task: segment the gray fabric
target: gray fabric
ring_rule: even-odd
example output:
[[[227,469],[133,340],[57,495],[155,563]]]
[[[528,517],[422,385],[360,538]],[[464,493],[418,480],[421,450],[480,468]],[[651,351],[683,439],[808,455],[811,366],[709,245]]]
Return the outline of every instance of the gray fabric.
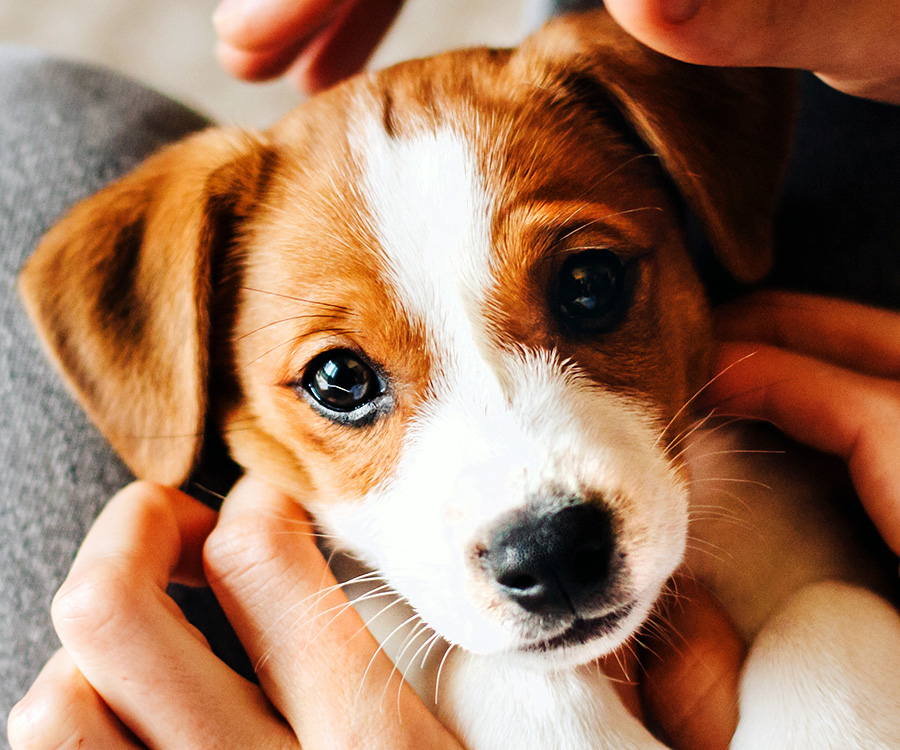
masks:
[[[5,716],[58,646],[49,623],[49,603],[89,525],[107,498],[132,478],[66,392],[38,346],[15,292],[16,273],[40,236],[67,206],[116,178],[162,144],[207,124],[206,120],[162,96],[111,73],[94,68],[55,60],[21,48],[0,47],[0,328],[0,716]]]

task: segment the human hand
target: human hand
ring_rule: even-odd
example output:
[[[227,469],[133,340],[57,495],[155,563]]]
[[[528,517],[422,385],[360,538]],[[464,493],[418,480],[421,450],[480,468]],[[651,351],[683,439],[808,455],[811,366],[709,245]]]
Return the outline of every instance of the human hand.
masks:
[[[14,750],[81,746],[128,750],[144,747],[177,750],[187,747],[286,749],[344,747],[461,749],[406,685],[400,686],[398,700],[384,702],[389,708],[399,705],[403,721],[381,705],[382,689],[394,671],[352,609],[346,609],[324,629],[300,605],[334,582],[310,536],[308,521],[297,504],[253,479],[243,479],[228,497],[215,531],[206,539],[217,519],[211,511],[178,491],[144,483],[131,485],[116,496],[94,524],[53,606],[54,623],[63,646],[10,717],[8,734]],[[202,636],[186,620],[165,591],[169,579],[198,584],[205,580],[201,553],[205,540],[206,577],[227,611],[258,672],[262,689],[239,677],[213,655]],[[323,597],[317,611],[347,603],[339,589]],[[380,688],[355,694],[371,658],[368,677]]]
[[[847,463],[857,494],[888,545],[900,555],[900,410],[900,313],[817,295],[763,290],[718,310],[716,322],[719,347],[714,371],[723,373],[708,386],[704,396],[708,405],[772,422],[789,436],[816,449],[839,456]]]
[[[649,46],[663,53],[688,62],[711,65],[785,67],[812,70],[828,84],[846,93],[892,103],[900,103],[900,3],[882,0],[710,0],[606,0],[606,8],[627,31]]]
[[[105,748],[174,747],[291,747],[289,731],[258,688],[235,674],[211,654],[202,635],[187,622],[165,591],[169,580],[198,585],[205,581],[201,556],[202,545],[216,522],[216,515],[203,505],[174,490],[138,482],[118,493],[95,522],[53,604],[52,617],[63,647],[45,667],[27,695],[11,712],[7,730],[12,748],[100,747]]]
[[[83,745],[123,750],[146,747],[179,750],[184,747],[331,748],[337,747],[462,749],[398,677],[339,589],[328,589],[334,581],[312,539],[308,520],[296,503],[252,478],[244,478],[226,500],[219,523],[205,544],[206,576],[257,668],[261,687],[248,683],[219,662],[164,592],[170,578],[196,584],[204,580],[200,548],[216,520],[212,511],[174,490],[138,482],[117,495],[95,523],[53,607],[54,618],[63,646],[10,717],[9,734],[13,750]],[[645,688],[647,703],[673,737],[701,738],[675,745],[696,750],[718,750],[725,747],[708,728],[717,702],[697,701],[697,693],[731,695],[731,683],[708,678],[737,672],[734,659],[721,658],[730,637],[723,619],[703,598],[687,595],[681,615],[695,624],[664,642],[675,643],[672,663],[650,668]],[[384,704],[382,686],[398,680],[400,723],[392,699]],[[324,629],[313,612],[341,612]],[[380,687],[373,691],[357,691],[364,678]],[[714,715],[717,726],[728,726],[728,712]],[[322,594],[321,604],[311,609],[302,604]],[[684,680],[685,671],[702,680]]]
[[[239,78],[250,80],[266,80],[286,73],[299,89],[312,94],[360,70],[398,13],[404,0],[224,0],[214,14],[214,24],[219,40],[217,50],[219,62],[226,71]]]
[[[794,439],[844,459],[863,504],[888,545],[900,556],[900,467],[896,458],[900,451],[900,313],[818,295],[763,290],[717,310],[715,321],[719,344],[713,371],[720,374],[701,392],[706,406],[770,421]],[[676,748],[727,748],[737,723],[738,679],[746,651],[739,637],[702,587],[690,579],[677,580],[678,599],[661,614],[661,631],[653,625],[640,639],[648,646],[643,656],[642,702]]]

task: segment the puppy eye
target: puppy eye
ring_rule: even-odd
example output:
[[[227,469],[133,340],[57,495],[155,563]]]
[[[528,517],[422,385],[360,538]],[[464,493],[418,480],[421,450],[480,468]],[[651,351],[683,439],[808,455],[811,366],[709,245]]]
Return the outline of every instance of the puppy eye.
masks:
[[[620,320],[628,304],[629,292],[627,268],[618,255],[606,248],[591,248],[570,256],[563,264],[558,276],[557,303],[559,315],[566,326],[582,333],[601,333],[611,330]]]
[[[349,350],[332,350],[320,354],[308,365],[302,380],[302,387],[311,398],[314,405],[318,405],[330,416],[338,421],[359,421],[350,419],[350,415],[356,412],[366,412],[356,415],[363,418],[374,416],[373,410],[364,408],[373,404],[386,391],[381,380],[372,367],[363,360],[360,356]]]

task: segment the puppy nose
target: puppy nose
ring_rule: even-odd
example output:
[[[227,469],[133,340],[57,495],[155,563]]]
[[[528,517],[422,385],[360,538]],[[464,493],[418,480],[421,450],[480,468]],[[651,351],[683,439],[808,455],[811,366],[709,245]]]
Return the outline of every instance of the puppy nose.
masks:
[[[613,543],[612,525],[608,512],[592,504],[581,502],[552,510],[528,511],[515,511],[497,525],[489,537],[487,551],[482,554],[482,563],[503,594],[527,611],[537,614],[578,614],[598,603],[608,591]]]

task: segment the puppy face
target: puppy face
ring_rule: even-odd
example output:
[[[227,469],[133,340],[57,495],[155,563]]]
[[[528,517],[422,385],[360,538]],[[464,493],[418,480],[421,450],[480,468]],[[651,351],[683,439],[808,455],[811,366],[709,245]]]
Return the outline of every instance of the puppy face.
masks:
[[[295,134],[308,127],[304,111],[274,134],[280,164],[243,242],[247,258],[233,339],[240,394],[228,434],[241,462],[258,467],[271,442],[283,447],[279,481],[304,501],[340,541],[385,575],[430,625],[452,641],[477,652],[507,650],[584,660],[616,645],[640,622],[683,553],[687,502],[678,464],[666,458],[667,428],[682,427],[676,416],[702,371],[707,337],[705,308],[659,163],[567,90],[540,92],[506,61],[483,58],[447,75],[441,67],[419,74],[432,84],[427,99],[411,95],[408,75],[367,78],[345,93],[346,129],[320,144]],[[552,559],[529,559],[536,544]]]
[[[683,552],[687,513],[684,471],[669,442],[685,428],[684,404],[707,377],[708,309],[685,245],[677,189],[700,220],[726,270],[746,281],[765,270],[769,215],[787,143],[789,85],[778,73],[698,70],[655,55],[631,41],[600,12],[552,25],[515,51],[462,51],[355,79],[311,101],[265,134],[206,132],[160,153],[128,178],[78,206],[49,234],[23,274],[22,291],[45,341],[92,417],[139,475],[173,483],[185,479],[210,428],[220,431],[238,462],[302,500],[343,545],[380,571],[432,627],[454,643],[476,652],[508,652],[555,664],[583,661],[616,647],[641,622]]]

